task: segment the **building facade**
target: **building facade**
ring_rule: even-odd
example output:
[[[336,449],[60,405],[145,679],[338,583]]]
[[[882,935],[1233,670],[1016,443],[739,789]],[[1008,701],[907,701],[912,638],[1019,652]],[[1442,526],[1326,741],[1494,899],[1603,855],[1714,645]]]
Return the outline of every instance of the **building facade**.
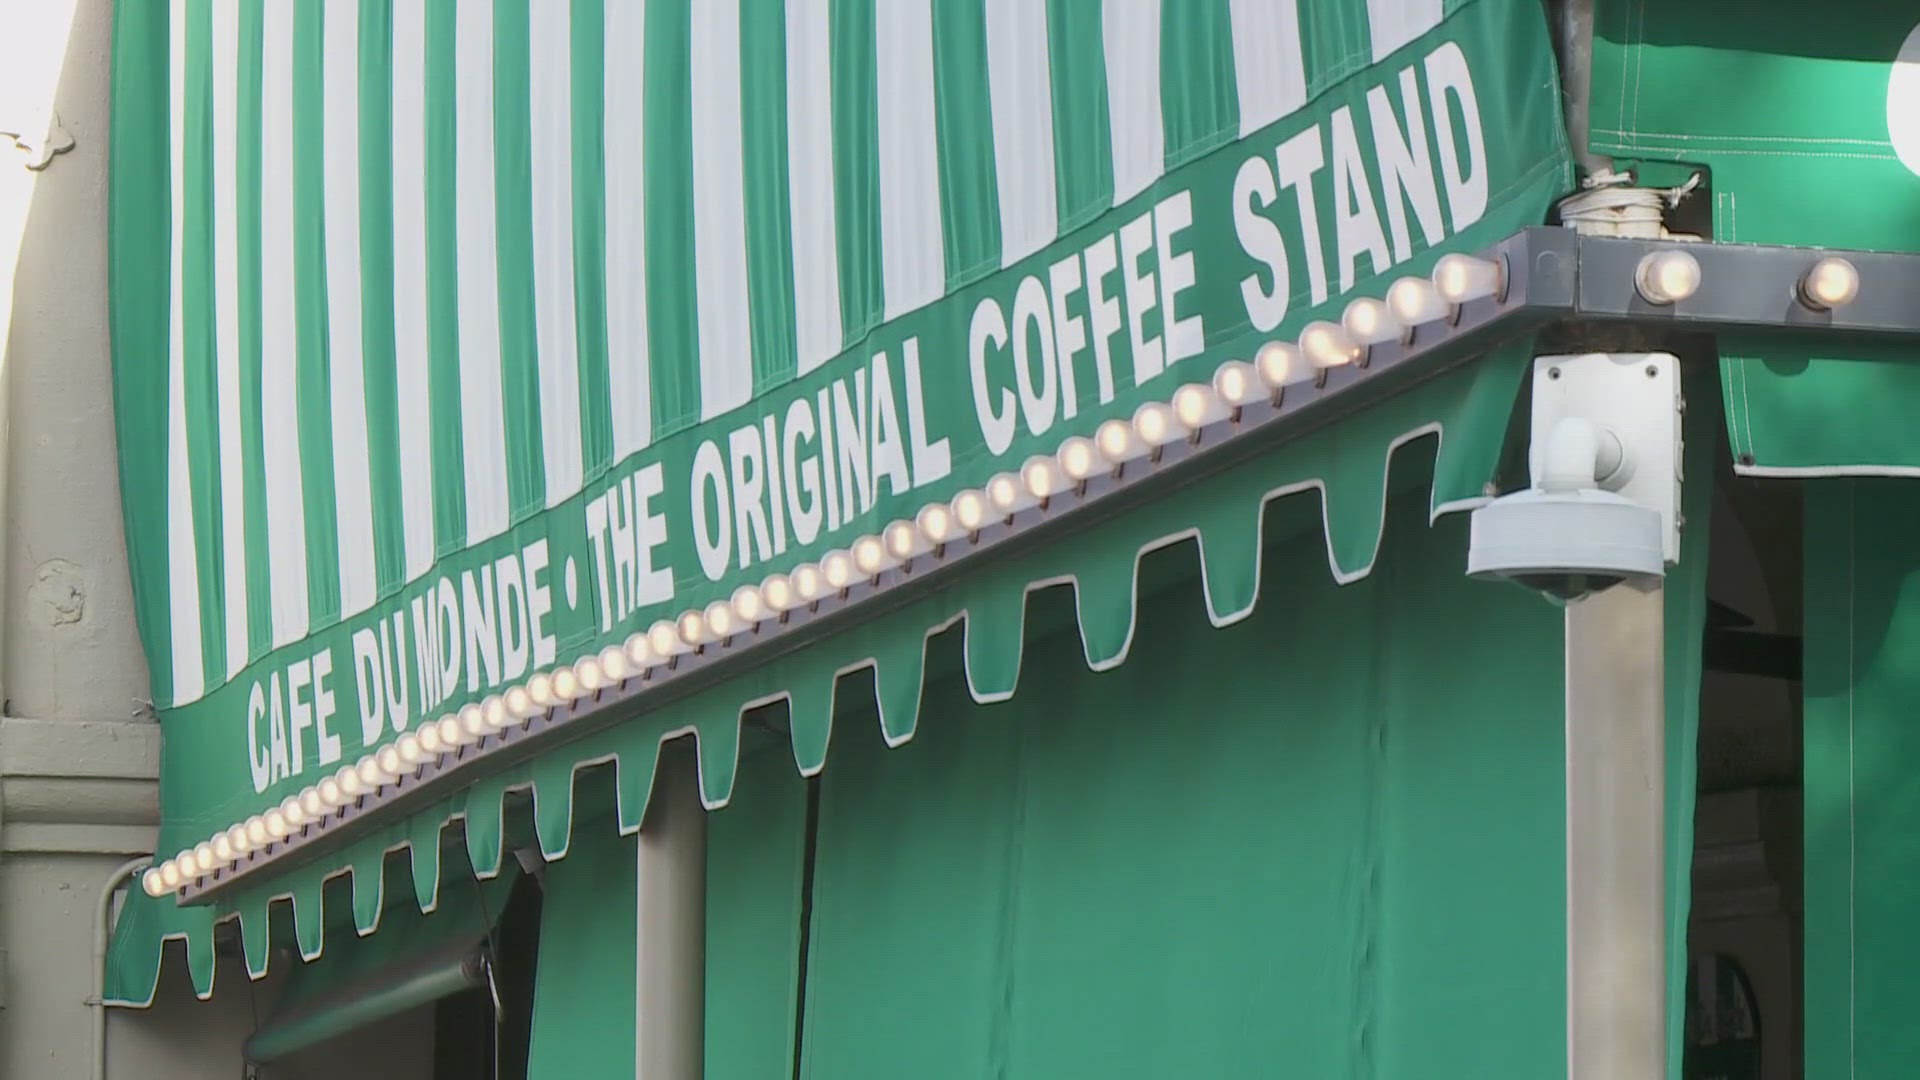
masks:
[[[1813,31],[1784,0],[1740,6],[1517,0],[1045,4],[192,1],[144,6],[76,1],[38,16],[32,63],[0,85],[0,124],[21,146],[4,173],[5,617],[0,664],[0,1058],[5,1075],[780,1076],[1906,1076],[1906,821],[1905,485],[1919,464],[1904,357],[1920,328],[1920,29],[1877,4],[1841,4]]]

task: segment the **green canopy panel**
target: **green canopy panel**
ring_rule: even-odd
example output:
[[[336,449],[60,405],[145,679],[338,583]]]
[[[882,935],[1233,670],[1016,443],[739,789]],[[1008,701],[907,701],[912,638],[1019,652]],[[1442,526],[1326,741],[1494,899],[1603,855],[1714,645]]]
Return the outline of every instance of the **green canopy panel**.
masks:
[[[1532,344],[1521,340],[1281,447],[1055,541],[984,563],[943,589],[774,659],[723,684],[551,750],[528,763],[485,777],[430,809],[391,822],[309,865],[198,906],[132,896],[113,941],[107,995],[115,1003],[141,1005],[151,1001],[164,939],[184,937],[197,992],[212,994],[212,928],[217,922],[238,917],[250,975],[264,976],[270,951],[268,905],[290,897],[296,946],[308,959],[321,954],[328,880],[350,901],[356,929],[371,934],[386,903],[388,856],[404,852],[419,906],[431,907],[440,888],[442,833],[455,820],[463,825],[468,866],[477,877],[492,877],[502,869],[510,792],[530,793],[533,841],[549,860],[567,855],[573,833],[578,789],[600,776],[624,834],[637,830],[646,807],[660,742],[690,733],[698,742],[702,796],[709,809],[726,805],[734,793],[743,716],[766,705],[783,711],[793,767],[810,776],[824,765],[836,718],[874,714],[888,745],[906,744],[916,732],[934,638],[957,627],[962,640],[958,665],[973,701],[1009,699],[1021,682],[1023,653],[1030,637],[1065,627],[1028,624],[1029,594],[1063,584],[1074,594],[1072,621],[1087,667],[1103,671],[1126,660],[1135,637],[1141,558],[1151,551],[1192,542],[1209,623],[1224,628],[1253,614],[1264,574],[1262,551],[1274,537],[1313,533],[1336,583],[1360,581],[1375,567],[1389,494],[1425,488],[1428,520],[1479,504],[1500,462]]]
[[[1601,0],[1596,17],[1590,148],[1638,171],[1646,184],[1673,184],[1705,168],[1714,241],[1920,252],[1920,131],[1910,119],[1920,113],[1920,81],[1907,74],[1920,59],[1920,18],[1911,6],[1870,0],[1834,0],[1811,22],[1801,0],[1759,0],[1739,5]],[[1785,335],[1729,334],[1720,339],[1728,438],[1738,472],[1773,476],[1912,475],[1920,472],[1920,430],[1911,422],[1909,405],[1920,395],[1920,373],[1907,350]]]

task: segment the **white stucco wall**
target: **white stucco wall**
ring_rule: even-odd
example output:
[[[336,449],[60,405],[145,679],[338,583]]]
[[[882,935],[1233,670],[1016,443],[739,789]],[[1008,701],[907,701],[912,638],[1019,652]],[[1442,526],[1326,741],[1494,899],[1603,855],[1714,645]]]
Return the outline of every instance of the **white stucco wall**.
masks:
[[[107,297],[107,194],[112,0],[12,0],[0,15],[0,132],[23,134],[28,150],[0,135],[0,862],[0,1076],[10,1080],[63,1080],[87,1076],[91,1065],[92,938],[100,890],[115,866],[153,846],[160,735],[146,700],[148,675],[134,620],[118,492]],[[183,964],[170,965],[151,1010],[109,1010],[109,1077],[151,1080],[242,1076],[241,1044],[276,996],[270,983],[250,984],[240,963],[223,956],[213,1001],[195,1000]],[[430,1011],[387,1023],[327,1052],[356,1059],[355,1076],[427,1076]],[[73,142],[38,171],[26,168],[56,114],[56,143]],[[264,1076],[336,1075],[298,1060]]]

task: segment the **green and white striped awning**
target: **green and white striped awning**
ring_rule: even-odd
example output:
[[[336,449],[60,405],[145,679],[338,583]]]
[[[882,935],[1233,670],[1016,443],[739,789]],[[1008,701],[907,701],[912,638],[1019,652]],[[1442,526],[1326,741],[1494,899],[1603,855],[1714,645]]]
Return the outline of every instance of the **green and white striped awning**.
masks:
[[[1110,0],[1095,2],[808,0],[630,4],[611,0],[184,0],[117,12],[112,247],[117,423],[134,590],[166,736],[162,854],[256,814],[447,711],[880,529],[1252,351],[1453,250],[1475,250],[1541,218],[1569,175],[1548,34],[1534,0]],[[1470,367],[1244,474],[1230,503],[1175,499],[1104,542],[1130,567],[1142,545],[1234,518],[1208,568],[1223,618],[1250,608],[1260,508],[1281,491],[1323,491],[1331,561],[1344,579],[1370,566],[1391,449],[1444,429],[1436,504],[1479,494],[1519,372],[1505,359]],[[139,932],[188,934],[201,989],[210,922],[246,909],[249,966],[264,971],[266,895],[321,896],[320,881],[372,853],[372,889],[355,873],[354,912],[377,919],[380,852],[412,843],[422,904],[433,898],[440,825],[463,814],[477,871],[499,866],[481,794],[393,826],[337,860],[209,911],[154,910]],[[1024,587],[1063,571],[1020,562],[996,569],[903,639],[914,653],[940,619],[1011,616],[968,640],[1017,661]],[[511,777],[485,778],[497,825],[501,786],[534,786],[549,855],[565,852],[574,765],[614,749],[576,748]],[[1124,654],[1131,590],[1081,615],[1111,663]],[[711,803],[731,789],[731,741],[703,738]],[[152,966],[139,960],[113,996],[144,1001]],[[318,951],[319,913],[295,907],[303,953]],[[646,728],[647,764],[620,786],[643,803],[657,731]],[[708,710],[737,725],[740,700]]]

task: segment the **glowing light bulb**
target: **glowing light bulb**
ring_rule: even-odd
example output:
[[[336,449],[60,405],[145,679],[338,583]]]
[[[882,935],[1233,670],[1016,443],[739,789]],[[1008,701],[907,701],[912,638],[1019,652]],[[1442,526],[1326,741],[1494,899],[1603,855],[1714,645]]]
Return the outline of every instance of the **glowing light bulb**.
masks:
[[[1363,296],[1351,302],[1344,311],[1341,322],[1349,337],[1359,346],[1369,346],[1396,340],[1401,337],[1405,329],[1384,301]]]
[[[550,707],[559,702],[553,691],[551,676],[548,672],[538,672],[531,676],[525,684],[527,691],[534,703],[542,708]]]
[[[810,603],[820,598],[826,592],[826,583],[818,566],[808,562],[796,568],[791,575],[791,580],[797,599],[802,603]]]
[[[157,867],[151,867],[141,874],[141,885],[143,890],[148,896],[157,898],[169,891],[164,879],[163,871]]]
[[[628,662],[636,672],[644,671],[657,661],[645,631],[630,634],[623,647]]]
[[[1019,477],[1012,473],[1000,473],[990,478],[985,487],[990,505],[1003,517],[1032,504]]]
[[[828,586],[835,590],[845,589],[851,582],[854,570],[850,554],[843,550],[836,550],[828,553],[821,561],[820,571]]]
[[[734,616],[744,624],[749,625],[758,624],[768,613],[761,589],[751,585],[742,585],[734,591],[729,602]]]
[[[356,766],[356,773],[364,788],[370,792],[377,791],[389,778],[375,755],[367,755]]]
[[[279,806],[279,810],[290,826],[296,829],[305,824],[307,816],[297,795],[292,795],[285,798]]]
[[[703,644],[710,636],[702,613],[691,609],[681,614],[676,621],[676,631],[680,639],[686,646],[693,647]]]
[[[247,820],[245,824],[246,834],[252,850],[259,850],[275,839],[268,831],[265,819],[259,815],[254,815]]]
[[[881,538],[888,557],[896,562],[910,558],[924,550],[926,546],[919,528],[914,521],[898,520],[891,523],[882,531]]]
[[[362,795],[367,789],[355,767],[350,764],[341,767],[335,774],[334,778],[340,787],[343,793],[351,799]]]
[[[550,681],[552,692],[559,702],[569,703],[578,699],[585,691],[571,665],[556,668],[552,673]]]
[[[663,660],[687,651],[687,645],[680,637],[676,625],[670,620],[659,620],[647,630],[647,639],[649,647],[655,656]]]
[[[276,841],[285,839],[291,833],[291,827],[284,814],[276,807],[269,810],[263,815],[266,832],[271,839]]]
[[[336,778],[331,776],[323,778],[315,787],[321,800],[330,811],[346,804],[351,801],[351,797],[344,791]]]
[[[1635,279],[1636,287],[1643,298],[1650,303],[1660,305],[1672,304],[1690,297],[1698,290],[1702,279],[1701,266],[1691,253],[1678,250],[1666,250],[1650,253],[1642,258],[1636,268]]]
[[[1441,299],[1449,305],[1460,305],[1479,298],[1498,295],[1504,292],[1504,268],[1502,263],[1460,254],[1449,254],[1438,260],[1432,275],[1432,282]]]
[[[1222,403],[1231,408],[1239,408],[1267,398],[1269,393],[1253,365],[1240,361],[1227,361],[1216,370],[1213,382],[1214,392]]]
[[[234,849],[227,833],[223,831],[214,835],[212,842],[212,849],[216,860],[223,864],[232,862],[235,857]]]
[[[1304,377],[1305,365],[1301,363],[1296,347],[1289,343],[1278,341],[1268,341],[1256,351],[1254,365],[1261,380],[1270,390],[1277,391],[1287,385]]]
[[[325,816],[329,808],[326,802],[321,796],[318,786],[309,786],[301,792],[299,797],[301,809],[308,820],[318,820]],[[411,737],[403,735],[403,741]]]
[[[1024,463],[1020,472],[1022,483],[1027,493],[1036,500],[1046,498],[1064,489],[1069,481],[1055,458],[1050,455],[1034,455]]]
[[[1183,426],[1190,430],[1197,430],[1207,425],[1227,418],[1229,408],[1218,396],[1211,385],[1203,383],[1190,383],[1179,388],[1172,397],[1171,405],[1175,416]]]
[[[375,756],[375,760],[380,771],[386,779],[390,780],[398,777],[402,772],[405,764],[401,759],[397,750],[392,744],[380,749]]]
[[[1854,264],[1843,258],[1830,256],[1821,259],[1813,265],[1802,279],[1799,290],[1801,301],[1816,310],[1829,310],[1847,306],[1857,298],[1860,286],[1860,276]]]
[[[942,544],[954,535],[954,512],[948,505],[935,503],[924,507],[916,517],[913,524],[923,538],[930,544]]]
[[[1302,330],[1299,348],[1310,364],[1317,368],[1325,369],[1350,363],[1359,357],[1361,350],[1341,325],[1330,322],[1316,321],[1310,323]]]
[[[957,494],[952,503],[953,517],[959,527],[969,533],[975,532],[985,524],[989,513],[989,503],[986,495],[982,490],[968,489]]]
[[[457,715],[460,728],[470,739],[477,739],[486,734],[489,729],[483,711],[477,703],[470,703],[459,708]],[[367,780],[367,775],[363,770],[362,775],[363,782]],[[589,661],[581,661],[583,665]],[[374,786],[369,782],[369,787]],[[576,669],[576,675],[580,674]]]
[[[172,891],[179,888],[183,880],[183,875],[177,861],[170,859],[163,863],[160,868],[161,881],[165,891]]]
[[[1117,464],[1131,460],[1146,452],[1147,446],[1137,435],[1133,426],[1129,421],[1116,418],[1104,422],[1095,430],[1094,441],[1102,456],[1108,460]]]
[[[580,686],[588,693],[598,690],[608,684],[607,675],[597,656],[590,655],[575,662],[573,672]]]
[[[1169,405],[1158,402],[1148,402],[1141,405],[1134,414],[1133,425],[1138,436],[1149,447],[1161,446],[1187,436],[1187,430]]]
[[[777,573],[767,577],[761,585],[761,594],[770,615],[785,612],[795,604],[795,591],[789,576]]]
[[[422,747],[418,735],[412,732],[406,732],[395,742],[394,747],[401,763],[410,771],[415,770],[426,761],[429,755]]]
[[[512,716],[505,703],[504,697],[500,695],[491,695],[481,703],[482,720],[489,731],[499,731],[514,723],[516,718]],[[382,756],[383,768],[385,763],[384,751]]]
[[[611,645],[603,649],[598,658],[601,670],[610,684],[618,683],[626,678],[631,672],[631,666],[628,661],[623,646]]]
[[[502,695],[507,711],[513,719],[523,721],[539,715],[544,710],[533,699],[531,693],[523,686],[511,687]]]
[[[736,630],[736,619],[731,604],[725,601],[715,601],[708,605],[703,614],[704,621],[711,636],[716,639],[724,639],[732,635]]]
[[[421,727],[416,734],[421,750],[429,755],[437,755],[445,751],[446,746],[436,723],[429,722]]]
[[[1057,455],[1061,469],[1072,482],[1084,481],[1095,474],[1106,470],[1108,466],[1094,441],[1082,436],[1073,436],[1063,441]]]
[[[458,747],[464,745],[472,740],[456,717],[450,715],[441,717],[436,723],[439,737],[449,752]]]
[[[886,569],[890,562],[882,539],[876,536],[869,535],[858,538],[851,547],[851,554],[855,568],[862,577],[871,578]]]
[[[216,865],[212,845],[206,841],[202,841],[194,847],[192,856],[195,872],[201,876],[211,872]]]
[[[198,876],[192,848],[184,848],[177,853],[172,861],[175,863],[184,879],[192,879]]]
[[[1415,326],[1441,319],[1448,315],[1449,305],[1430,280],[1418,277],[1405,277],[1394,282],[1387,292],[1387,306],[1393,318],[1405,326]]]
[[[227,838],[237,857],[245,855],[253,849],[254,845],[248,836],[244,823],[239,823],[230,827],[226,832]]]

